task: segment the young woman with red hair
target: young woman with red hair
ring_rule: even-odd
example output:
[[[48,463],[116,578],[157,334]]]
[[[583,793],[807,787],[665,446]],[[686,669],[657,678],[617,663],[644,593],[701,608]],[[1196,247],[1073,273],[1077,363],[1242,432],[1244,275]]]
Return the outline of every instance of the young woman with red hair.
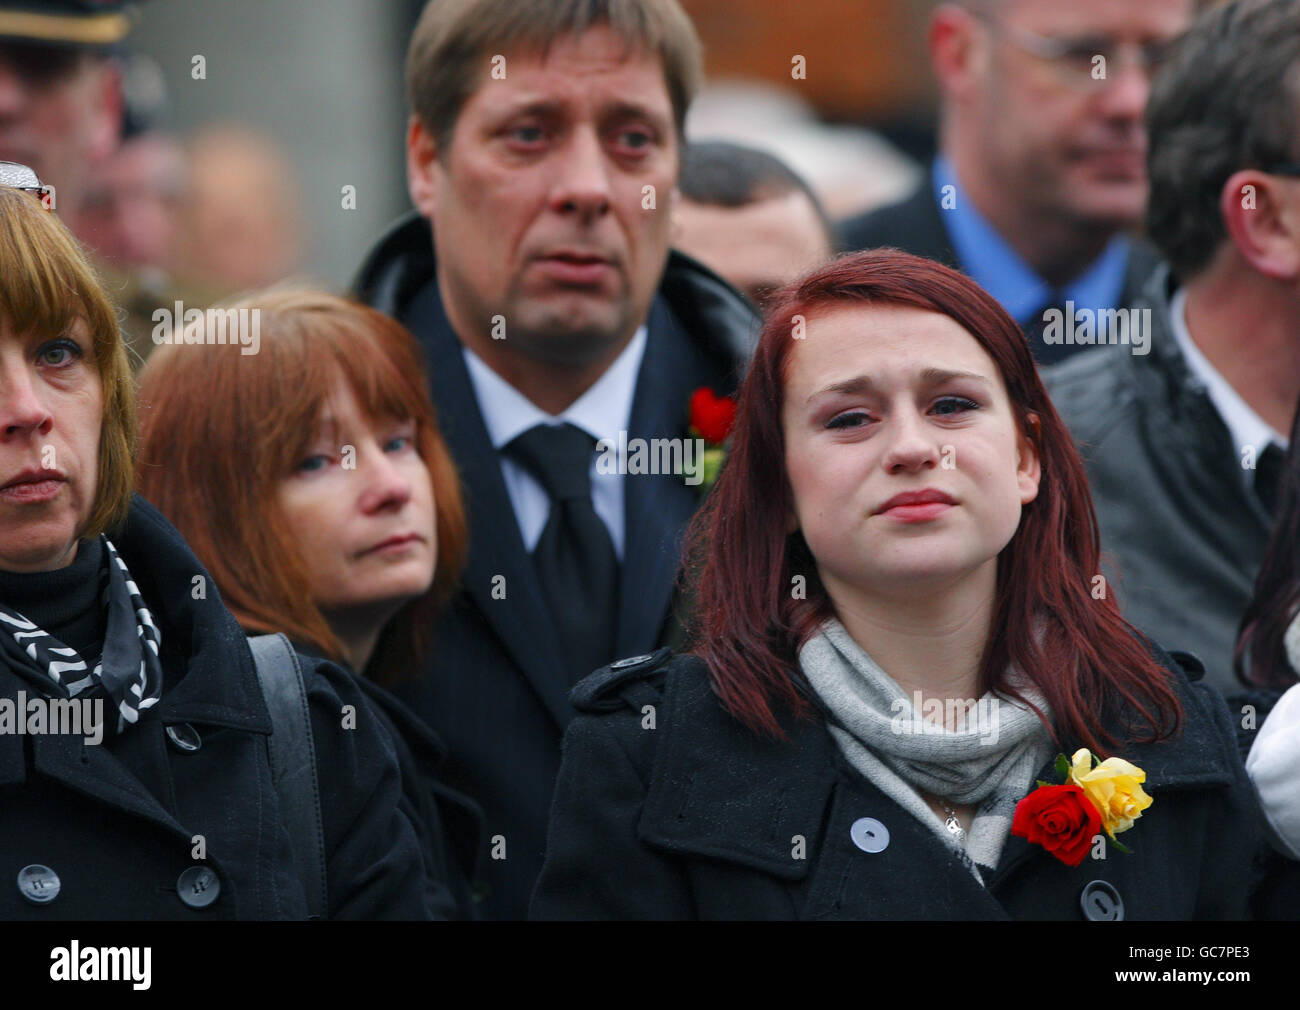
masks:
[[[531,909],[538,918],[884,918],[921,919],[1236,918],[1248,915],[1260,813],[1235,749],[1229,714],[1191,656],[1176,660],[1128,626],[1099,572],[1099,536],[1081,462],[1045,392],[1019,329],[994,300],[967,277],[932,262],[887,249],[836,259],[782,292],[772,306],[740,398],[728,463],[688,535],[686,576],[694,596],[690,654],[657,653],[607,666],[578,686],[553,808],[547,856]],[[1059,773],[1054,758],[1087,750],[1134,765],[1081,763]],[[1063,791],[1026,800],[1038,780],[1064,785],[1063,774],[1079,776]],[[1129,827],[1127,855],[1106,838]]]

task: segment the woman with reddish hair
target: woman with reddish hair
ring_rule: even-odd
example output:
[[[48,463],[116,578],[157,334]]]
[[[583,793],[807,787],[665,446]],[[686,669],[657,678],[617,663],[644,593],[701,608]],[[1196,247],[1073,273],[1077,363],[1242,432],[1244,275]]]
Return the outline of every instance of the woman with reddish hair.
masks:
[[[927,260],[886,249],[835,259],[775,298],[739,400],[729,459],[688,535],[686,576],[694,601],[688,654],[661,652],[612,664],[578,685],[553,807],[547,855],[531,908],[538,918],[884,918],[921,919],[1236,918],[1248,916],[1260,812],[1240,763],[1227,710],[1190,656],[1177,660],[1127,626],[1099,570],[1099,536],[1081,462],[1039,379],[1019,328],[991,297],[965,276]]]
[[[287,288],[255,294],[190,324],[180,338],[157,348],[140,374],[141,442],[137,469],[139,490],[183,533],[215,584],[221,598],[247,633],[284,633],[309,668],[327,667],[353,679],[374,709],[355,713],[354,723],[375,716],[393,744],[400,766],[405,810],[418,834],[435,908],[446,918],[473,918],[470,890],[480,813],[477,806],[438,782],[436,771],[444,756],[443,745],[389,689],[425,666],[434,618],[456,584],[468,539],[459,482],[424,383],[426,371],[418,343],[398,322],[366,306],[320,291]],[[257,340],[241,347],[209,342],[205,329],[210,320],[240,319]],[[331,721],[328,732],[350,731],[346,714]]]

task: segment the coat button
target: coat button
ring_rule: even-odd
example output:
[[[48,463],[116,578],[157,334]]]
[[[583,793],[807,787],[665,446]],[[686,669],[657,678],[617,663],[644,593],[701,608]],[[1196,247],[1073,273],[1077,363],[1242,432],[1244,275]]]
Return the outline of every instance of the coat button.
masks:
[[[1106,881],[1094,880],[1084,887],[1080,900],[1085,917],[1091,921],[1124,921],[1124,907],[1122,899],[1115,887]]]
[[[177,889],[181,902],[192,908],[205,908],[216,900],[220,892],[220,882],[215,872],[205,866],[192,866],[183,871],[177,882]]]
[[[198,751],[201,746],[201,737],[191,724],[187,723],[168,725],[165,730],[168,740],[175,749],[184,753],[192,753]]]
[[[39,864],[31,864],[22,868],[17,875],[17,883],[20,894],[31,903],[38,905],[44,905],[53,901],[59,894],[62,885],[57,874],[47,866]]]
[[[853,822],[850,829],[850,836],[854,844],[864,852],[873,853],[881,852],[888,846],[890,838],[888,829],[878,820],[868,817],[863,817]]]

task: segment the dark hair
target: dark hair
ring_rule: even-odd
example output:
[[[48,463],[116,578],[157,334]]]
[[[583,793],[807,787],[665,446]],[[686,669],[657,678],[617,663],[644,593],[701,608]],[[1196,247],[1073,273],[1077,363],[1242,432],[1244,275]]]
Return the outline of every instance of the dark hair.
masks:
[[[1279,486],[1275,525],[1256,580],[1253,596],[1242,617],[1234,657],[1234,669],[1240,682],[1258,687],[1286,689],[1300,680],[1300,674],[1291,667],[1284,645],[1284,635],[1300,610],[1300,408],[1298,404]]]
[[[545,52],[560,36],[581,34],[593,26],[607,24],[630,51],[639,47],[660,55],[678,134],[684,136],[685,115],[702,79],[702,48],[693,24],[676,0],[430,0],[423,10],[408,47],[405,78],[409,106],[442,150],[447,146],[460,111],[490,68],[490,59],[509,47],[523,45]]]
[[[837,246],[837,236],[821,202],[805,180],[774,155],[751,147],[724,141],[693,141],[686,147],[679,182],[679,190],[684,199],[706,205],[734,208],[799,192],[809,199],[831,248]]]
[[[1179,278],[1186,280],[1204,268],[1227,235],[1219,207],[1223,187],[1234,172],[1247,169],[1264,170],[1294,160],[1300,91],[1300,9],[1293,0],[1240,0],[1208,10],[1179,41],[1169,61],[1154,80],[1147,108],[1149,197],[1146,229]]]
[[[1152,657],[1140,636],[1123,619],[1113,595],[1095,599],[1090,591],[1099,568],[1099,532],[1083,465],[1065,426],[1047,396],[1020,328],[996,301],[967,276],[934,262],[888,248],[839,257],[777,293],[739,397],[729,457],[718,481],[688,530],[686,577],[696,598],[689,631],[690,649],[707,663],[714,689],[727,710],[754,731],[783,736],[775,711],[782,707],[801,717],[811,715],[797,661],[798,649],[834,611],[801,532],[786,533],[793,500],[786,471],[782,413],[791,355],[798,335],[791,321],[842,306],[905,306],[946,315],[964,327],[997,364],[1020,432],[1037,448],[1042,474],[1037,498],[1025,508],[1017,531],[999,557],[993,633],[981,661],[980,688],[1019,697],[1006,682],[1007,667],[1014,665],[1034,682],[1055,714],[1059,728],[1096,751],[1107,738],[1097,718],[1108,703],[1128,703],[1155,738],[1180,728],[1183,713],[1169,675]],[[795,575],[805,578],[806,599],[797,599],[791,589]]]

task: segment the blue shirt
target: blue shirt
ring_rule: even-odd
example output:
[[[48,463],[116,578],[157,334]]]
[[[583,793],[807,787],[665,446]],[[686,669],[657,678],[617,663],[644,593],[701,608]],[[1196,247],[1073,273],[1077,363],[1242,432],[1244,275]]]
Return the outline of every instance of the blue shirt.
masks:
[[[1120,307],[1131,244],[1123,234],[1115,236],[1087,271],[1055,290],[1035,272],[1004,239],[964,193],[947,159],[938,155],[933,166],[934,196],[955,253],[964,271],[999,302],[1022,327],[1033,315],[1049,304],[1063,304],[1066,299],[1073,300],[1076,311],[1085,308],[1095,311]],[[956,204],[945,208],[943,191],[946,186],[954,187],[947,204]]]

